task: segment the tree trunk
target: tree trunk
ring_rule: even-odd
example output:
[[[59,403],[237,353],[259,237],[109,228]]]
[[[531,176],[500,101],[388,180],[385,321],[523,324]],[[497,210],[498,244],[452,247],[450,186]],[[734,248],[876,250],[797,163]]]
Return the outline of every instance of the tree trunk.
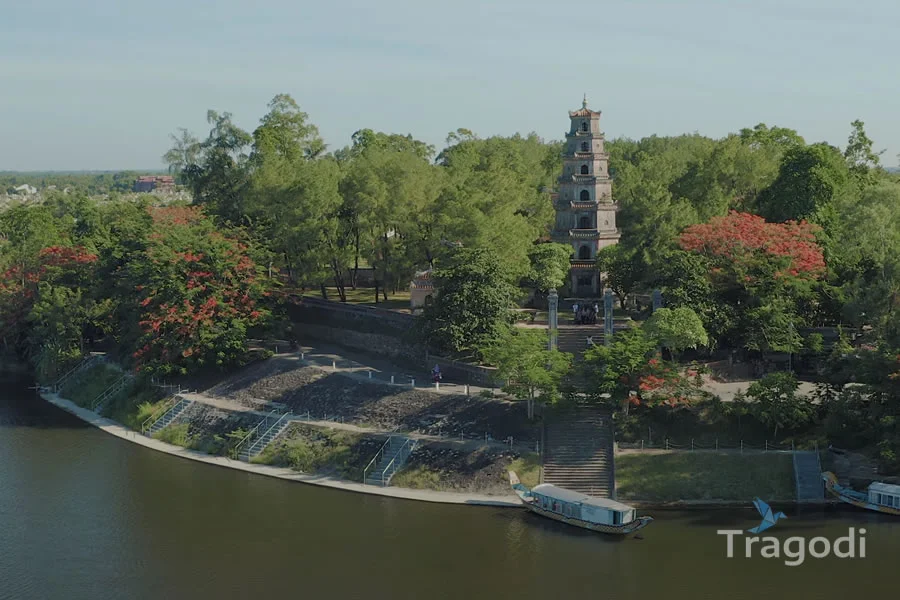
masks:
[[[355,249],[354,268],[352,274],[351,285],[352,289],[356,290],[357,286],[358,273],[359,267],[359,258],[360,252],[359,248],[360,244],[360,239],[359,228],[357,227],[355,231],[355,237],[354,241]]]
[[[377,279],[377,277],[374,281],[374,294],[375,304],[377,305],[379,302],[379,283]]]
[[[320,289],[323,300],[328,300],[327,289],[324,283],[324,282],[320,284]]]
[[[335,285],[341,302],[346,302],[346,292],[342,273],[340,268],[335,259],[332,259],[332,269],[334,276]]]

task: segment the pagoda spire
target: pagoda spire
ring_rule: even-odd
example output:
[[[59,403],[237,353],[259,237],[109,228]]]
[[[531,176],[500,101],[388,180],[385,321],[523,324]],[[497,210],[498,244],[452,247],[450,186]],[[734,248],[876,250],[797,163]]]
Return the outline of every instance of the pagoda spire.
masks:
[[[587,107],[587,100],[586,93],[584,93],[582,107],[586,109]]]

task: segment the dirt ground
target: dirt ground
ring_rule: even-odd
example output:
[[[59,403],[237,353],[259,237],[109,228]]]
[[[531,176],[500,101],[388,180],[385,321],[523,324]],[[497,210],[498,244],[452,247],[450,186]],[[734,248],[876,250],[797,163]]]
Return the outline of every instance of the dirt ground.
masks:
[[[273,359],[247,367],[209,390],[205,394],[225,398],[260,411],[274,403],[297,414],[309,413],[314,417],[342,417],[344,422],[387,429],[397,429],[428,434],[458,436],[462,433],[469,439],[483,439],[486,434],[495,440],[504,440],[511,435],[516,442],[534,443],[539,437],[539,427],[527,420],[524,403],[436,393],[356,380],[341,374],[333,374],[314,367],[303,366],[295,361]]]
[[[517,452],[489,449],[482,449],[472,452],[468,452],[433,444],[418,447],[409,458],[403,470],[395,476],[392,485],[445,491],[468,492],[503,495],[510,495],[508,472],[510,464],[520,456]]]
[[[194,403],[176,420],[175,424],[188,423],[188,434],[191,440],[191,448],[218,455],[230,441],[228,434],[238,429],[250,430],[260,419],[258,416],[221,410],[210,406]]]

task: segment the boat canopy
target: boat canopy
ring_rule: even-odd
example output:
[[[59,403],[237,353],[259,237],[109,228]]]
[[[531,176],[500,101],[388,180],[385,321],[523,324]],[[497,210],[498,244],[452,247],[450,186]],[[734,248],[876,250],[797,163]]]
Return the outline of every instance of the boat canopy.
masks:
[[[870,492],[875,492],[885,494],[900,496],[900,485],[896,485],[879,482],[874,482],[868,488]]]
[[[622,512],[634,510],[632,507],[614,500],[594,497],[570,490],[564,489],[551,484],[541,484],[531,489],[532,493],[574,504],[578,504]]]

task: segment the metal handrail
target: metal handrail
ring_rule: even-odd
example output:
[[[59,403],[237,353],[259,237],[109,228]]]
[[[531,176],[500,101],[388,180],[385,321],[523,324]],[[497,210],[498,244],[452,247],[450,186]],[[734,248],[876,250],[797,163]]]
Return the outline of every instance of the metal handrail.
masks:
[[[181,396],[173,396],[178,400],[161,414],[158,419],[155,420],[151,423],[144,430],[142,424],[142,432],[145,436],[151,427],[159,421],[165,418],[171,412],[179,409],[183,405],[192,403],[191,401]]]
[[[147,429],[160,418],[166,414],[171,409],[173,404],[178,400],[178,396],[173,395],[167,399],[160,409],[157,410],[141,423],[141,433],[145,434]]]
[[[94,354],[83,360],[69,371],[60,377],[53,383],[52,387],[57,394],[61,387],[65,382],[66,380],[85,369],[96,361],[101,361],[105,360],[105,356],[101,354]]]
[[[113,383],[96,398],[94,400],[91,405],[91,410],[95,412],[114,394],[122,390],[125,386],[126,382],[130,380],[130,376],[128,374],[124,374]]]
[[[240,452],[240,448],[253,436],[257,434],[259,429],[263,424],[268,422],[268,418],[277,412],[274,410],[267,415],[250,430],[238,443],[233,449],[232,452],[234,456],[239,456]]]
[[[394,436],[389,436],[387,440],[381,447],[374,457],[368,464],[364,470],[363,478],[363,482],[365,482],[369,469],[382,457],[383,457],[385,449],[390,445],[391,441]]]
[[[258,443],[263,439],[273,430],[284,420],[288,417],[291,416],[291,412],[286,412],[277,420],[276,420],[274,424],[268,428],[261,434],[247,450],[248,457],[252,457]],[[268,416],[265,418],[268,419]]]
[[[404,443],[385,468],[381,474],[381,482],[383,486],[386,478],[387,477],[389,479],[399,467],[399,463],[393,472],[391,470],[390,476],[386,475],[389,470],[394,466],[394,464],[407,447],[410,446],[410,451],[400,460],[402,460],[411,454],[414,446],[414,440],[408,437]]]

